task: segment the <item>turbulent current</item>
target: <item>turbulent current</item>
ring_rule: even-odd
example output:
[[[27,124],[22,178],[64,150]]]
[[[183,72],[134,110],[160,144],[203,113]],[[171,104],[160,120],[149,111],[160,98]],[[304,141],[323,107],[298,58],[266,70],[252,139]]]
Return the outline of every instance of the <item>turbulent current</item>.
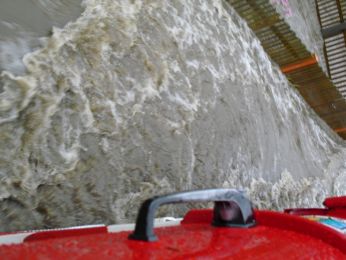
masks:
[[[181,1],[161,0],[84,0],[84,10],[78,18],[60,28],[54,27],[50,36],[42,41],[43,47],[23,56],[23,70],[14,71],[4,65],[0,80],[0,227],[1,231],[102,223],[119,223],[133,221],[139,204],[144,199],[155,194],[191,189],[217,187],[229,187],[244,189],[257,207],[279,209],[286,207],[320,205],[325,196],[346,194],[346,145],[309,107],[263,50],[259,41],[244,22],[231,7],[219,0],[212,1],[198,0]],[[162,209],[161,214],[180,215],[181,211],[175,206]]]

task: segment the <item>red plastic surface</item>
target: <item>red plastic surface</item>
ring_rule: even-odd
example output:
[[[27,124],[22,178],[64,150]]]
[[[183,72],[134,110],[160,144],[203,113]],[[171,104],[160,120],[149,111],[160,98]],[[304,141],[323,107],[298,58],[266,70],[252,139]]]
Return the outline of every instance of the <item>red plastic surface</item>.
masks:
[[[332,246],[339,249],[346,255],[346,236],[334,230],[319,223],[297,216],[293,215],[283,214],[279,212],[267,211],[255,211],[255,215],[256,221],[259,225],[270,227],[278,228],[282,230],[289,230],[297,233],[306,234],[317,239],[319,239]],[[204,223],[210,223],[212,216],[212,211],[208,210],[192,210],[187,214],[181,224]],[[319,209],[310,209],[315,212]]]
[[[341,196],[339,197],[332,197],[325,199],[325,201],[323,203],[326,207],[330,209],[339,208],[345,208],[346,210],[346,196]]]
[[[192,259],[196,258],[219,259],[283,259],[330,259],[346,259],[346,237],[317,223],[295,216],[279,213],[263,211],[257,211],[255,216],[259,224],[255,227],[246,229],[232,228],[222,228],[212,227],[210,223],[212,214],[212,210],[200,210],[190,212],[180,226],[154,229],[159,239],[158,242],[149,243],[147,242],[131,241],[127,239],[129,232],[112,233],[103,233],[79,236],[59,237],[48,239],[42,239],[21,244],[0,247],[0,259],[126,259]]]
[[[64,238],[77,236],[98,234],[103,233],[107,233],[107,228],[108,227],[105,226],[101,227],[96,227],[86,228],[76,229],[56,230],[51,230],[39,232],[30,235],[24,239],[24,242],[29,242],[48,239],[59,238]]]
[[[323,203],[327,208],[304,208],[286,209],[285,212],[294,215],[304,216],[305,215],[317,215],[335,217],[339,218],[346,219],[346,196],[341,196],[343,197],[331,197],[326,199]]]
[[[303,209],[287,209],[286,208],[285,213],[289,213],[289,214],[302,216],[307,215],[317,215],[335,217],[345,219],[346,219],[346,208],[325,209],[305,209],[301,208]]]

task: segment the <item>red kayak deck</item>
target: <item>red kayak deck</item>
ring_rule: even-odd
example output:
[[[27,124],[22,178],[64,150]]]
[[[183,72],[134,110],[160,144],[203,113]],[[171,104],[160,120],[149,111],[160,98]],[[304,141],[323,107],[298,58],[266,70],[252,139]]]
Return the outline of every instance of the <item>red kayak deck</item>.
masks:
[[[294,215],[302,216],[311,215],[315,215],[326,216],[335,217],[339,218],[346,219],[346,196],[342,196],[340,197],[331,197],[324,200],[323,204],[326,208],[302,208],[286,209],[285,212]]]
[[[0,259],[142,259],[193,259],[198,258],[221,259],[279,259],[283,256],[287,259],[310,259],[314,258],[325,259],[346,259],[346,236],[320,224],[303,218],[280,213],[265,211],[256,211],[255,214],[258,224],[251,228],[236,228],[214,227],[210,225],[213,210],[195,210],[189,212],[183,220],[181,225],[155,229],[158,238],[157,242],[147,242],[128,240],[129,232],[109,233],[103,227],[95,228],[91,234],[81,233],[76,229],[74,234],[70,230],[62,237],[56,234],[63,232],[55,231],[46,236],[38,235],[33,236],[25,242],[17,245],[5,245],[0,247]]]
[[[153,234],[151,231],[150,222],[144,222],[153,217],[155,211],[150,211],[155,203],[180,202],[187,198],[193,201],[197,198],[218,200],[220,195],[238,202],[244,215],[249,204],[239,192],[232,190],[208,190],[166,195],[147,200],[142,206],[137,222],[135,232],[129,231],[114,232],[114,226],[98,226],[73,228],[62,230],[50,230],[0,235],[0,259],[128,259],[283,259],[346,259],[346,235],[343,231],[337,230],[315,221],[308,219],[305,215],[314,215],[339,218],[341,224],[346,224],[346,197],[332,198],[327,199],[324,204],[327,208],[315,209],[289,209],[284,213],[258,210],[252,211],[253,220],[240,228],[237,224],[232,226],[222,227],[215,225],[215,216],[222,213],[223,208],[217,207],[210,209],[189,211],[179,225],[156,228]],[[131,239],[143,239],[142,234],[144,230],[148,236],[143,237],[149,241],[130,240],[128,235],[132,234]],[[227,214],[222,216],[231,217]],[[8,244],[15,242],[19,244]]]

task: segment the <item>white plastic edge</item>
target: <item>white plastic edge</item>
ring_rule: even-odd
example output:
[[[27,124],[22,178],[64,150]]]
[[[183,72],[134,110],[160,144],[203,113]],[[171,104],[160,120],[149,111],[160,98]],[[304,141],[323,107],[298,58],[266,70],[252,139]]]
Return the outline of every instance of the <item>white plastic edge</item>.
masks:
[[[79,229],[98,227],[103,227],[106,225],[89,225],[73,227],[64,228],[58,229],[36,230],[17,233],[12,234],[0,235],[0,246],[3,245],[20,244],[24,242],[25,238],[31,235],[39,232],[64,230]],[[164,227],[175,226],[179,225],[182,219],[180,218],[164,217],[166,218],[158,218],[154,220],[154,227]],[[135,228],[135,224],[116,224],[107,226],[108,233],[114,233],[124,231],[131,231]]]

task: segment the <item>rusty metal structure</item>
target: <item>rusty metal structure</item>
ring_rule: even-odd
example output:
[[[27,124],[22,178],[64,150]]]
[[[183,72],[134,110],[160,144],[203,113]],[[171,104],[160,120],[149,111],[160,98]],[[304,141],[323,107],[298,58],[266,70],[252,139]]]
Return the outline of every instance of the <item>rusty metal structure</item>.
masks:
[[[315,0],[316,8],[321,28],[322,35],[324,39],[324,53],[329,75],[333,83],[337,87],[344,98],[346,99],[346,20],[346,0]],[[337,130],[341,132],[346,132],[346,127]]]
[[[346,99],[346,28],[346,0],[341,1],[339,0],[315,0],[317,13],[322,31],[322,35],[325,41],[324,48],[325,55],[328,72],[333,82]]]
[[[334,43],[326,38],[325,49],[325,57],[329,75],[327,75],[320,67],[314,54],[309,52],[305,46],[271,4],[269,0],[227,0],[231,5],[248,24],[260,40],[262,45],[272,60],[278,64],[293,86],[295,86],[308,103],[321,118],[336,132],[346,140],[346,93],[343,86],[346,86],[346,79],[344,74],[339,74],[340,71],[346,71],[346,66],[341,65],[346,63],[345,41],[341,45],[337,45],[341,42],[339,34],[329,39],[337,39]],[[317,8],[324,8],[322,2],[339,2],[339,6],[341,11],[341,16],[345,11],[346,5],[344,0],[340,1],[330,0],[315,0],[319,2]],[[329,26],[331,25],[324,17],[330,17],[319,11],[322,29],[329,29],[325,33],[331,33]],[[339,57],[333,54],[342,55],[345,59],[340,63]],[[343,24],[344,22],[339,19],[339,24]],[[344,31],[342,31],[344,39],[346,39]],[[341,30],[339,25],[338,32]],[[333,32],[337,29],[333,28]]]

